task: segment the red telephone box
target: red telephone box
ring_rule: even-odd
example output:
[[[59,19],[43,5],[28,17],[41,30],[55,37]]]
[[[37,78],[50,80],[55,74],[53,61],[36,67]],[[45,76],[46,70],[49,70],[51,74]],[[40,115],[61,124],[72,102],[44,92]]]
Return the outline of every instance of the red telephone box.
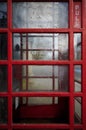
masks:
[[[86,130],[86,116],[85,112],[86,108],[86,83],[85,79],[86,69],[86,48],[85,44],[86,38],[86,0],[50,0],[44,1],[36,0],[38,1],[30,0],[0,0],[0,130],[37,130]]]

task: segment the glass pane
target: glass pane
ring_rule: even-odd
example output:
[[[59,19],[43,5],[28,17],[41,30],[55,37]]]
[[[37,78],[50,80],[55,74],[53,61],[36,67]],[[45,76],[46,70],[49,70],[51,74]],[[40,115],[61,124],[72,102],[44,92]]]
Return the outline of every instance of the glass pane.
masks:
[[[7,91],[7,82],[8,84],[7,77],[7,66],[5,65],[0,65],[0,92],[4,92]]]
[[[5,33],[0,33],[0,60],[6,60],[7,58],[7,34]]]
[[[68,66],[64,65],[64,67],[62,64],[60,67],[59,65],[58,72],[58,86],[59,86],[58,90],[61,91],[68,91],[69,89],[69,81],[68,76],[69,78]]]
[[[81,9],[82,5],[81,0],[74,0],[74,6],[73,10],[74,14],[73,12],[74,22],[74,28],[81,28],[81,23],[82,25],[81,21],[82,11],[82,7]]]
[[[75,105],[75,111],[74,115],[75,119],[74,120],[76,124],[81,124],[82,120],[82,102],[81,97],[75,97],[74,101]]]
[[[68,2],[13,2],[13,27],[16,28],[68,28]]]
[[[29,91],[27,90],[32,91],[40,91],[38,90],[42,91],[44,90],[45,91],[52,91],[52,79],[50,78],[48,79],[47,77],[46,79],[42,78],[38,79],[40,78],[30,78],[28,82],[29,82],[28,88],[27,89],[26,79],[23,79],[22,84],[22,90],[25,91]]]
[[[6,28],[7,27],[7,2],[0,2],[0,28]],[[4,0],[5,1],[5,0]],[[6,0],[7,1],[7,0]]]
[[[69,98],[67,97],[14,97],[13,100],[13,123],[19,123],[23,124],[24,123],[28,124],[37,123],[35,124],[40,123],[47,123],[45,124],[50,123],[69,123]],[[58,102],[56,104],[55,99],[56,98],[58,98]]]
[[[43,65],[45,66],[41,65],[42,66],[38,65],[39,66],[35,65],[30,66],[28,65],[14,65],[13,68],[13,91],[68,91],[69,86],[68,77],[68,67],[67,65],[51,66]]]
[[[8,106],[7,102],[8,104],[7,98],[3,97],[0,97],[0,124],[7,123],[8,113],[7,115],[8,111]]]
[[[20,60],[20,59],[23,60],[68,60],[68,34],[66,33],[62,33],[52,34],[53,33],[46,34],[48,33],[44,34],[45,33],[39,34],[40,33],[30,34],[28,33],[24,34],[14,33],[13,36],[13,59]]]
[[[75,65],[74,68],[74,80],[75,92],[81,92],[82,87],[81,84],[82,86],[81,81],[81,76],[82,70],[81,65]]]
[[[82,44],[81,37],[81,33],[74,33],[74,59],[77,60],[81,60],[82,56],[81,54]]]

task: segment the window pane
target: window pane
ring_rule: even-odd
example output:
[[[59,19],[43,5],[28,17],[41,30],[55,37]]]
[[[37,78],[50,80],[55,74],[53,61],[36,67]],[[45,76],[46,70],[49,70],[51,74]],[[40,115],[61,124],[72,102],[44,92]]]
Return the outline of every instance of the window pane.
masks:
[[[6,60],[7,58],[7,34],[5,33],[0,33],[0,60]]]
[[[74,60],[81,60],[82,56],[81,53],[82,55],[81,51],[82,47],[81,34],[82,33],[74,33]]]
[[[25,33],[27,34],[20,34],[16,33],[14,34],[13,35],[13,59],[20,60],[68,60],[68,47],[69,49],[68,42],[68,34],[66,33],[59,33],[55,34],[49,33],[43,34],[45,33],[41,34],[37,33],[33,34]]]
[[[0,28],[6,28],[7,26],[7,3],[5,2],[0,2]]]
[[[7,77],[7,66],[5,65],[0,65],[0,92],[4,92],[7,91],[7,82],[8,84]]]
[[[40,123],[67,123],[68,125],[69,121],[69,99],[68,97],[14,97],[13,100],[13,123],[19,123],[23,124],[24,123],[28,124],[37,123],[35,124]],[[55,98],[58,98],[58,103],[54,102],[55,100]]]
[[[13,27],[16,28],[68,28],[68,2],[13,2]]]
[[[75,101],[74,99],[75,105],[75,114],[74,112],[75,118],[75,124],[81,124],[82,120],[82,101],[81,97],[75,97]]]
[[[74,68],[74,80],[75,92],[81,92],[82,87],[81,84],[82,86],[81,81],[81,76],[82,70],[81,65],[75,65]]]
[[[66,65],[53,66],[51,65],[52,66],[43,65],[45,66],[41,65],[42,66],[38,65],[14,65],[13,68],[13,91],[68,91],[69,86],[68,77],[68,66]]]
[[[7,99],[8,98],[0,97],[0,124],[6,123],[5,124],[7,123],[8,114],[6,113],[8,113],[7,110],[8,112],[8,107],[7,102],[8,104]]]

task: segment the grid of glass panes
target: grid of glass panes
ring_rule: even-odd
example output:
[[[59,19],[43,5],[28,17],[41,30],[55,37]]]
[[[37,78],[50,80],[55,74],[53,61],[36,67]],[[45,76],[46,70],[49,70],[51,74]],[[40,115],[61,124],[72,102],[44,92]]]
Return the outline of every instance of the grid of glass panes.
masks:
[[[85,90],[83,85],[82,74],[84,75],[82,71],[85,62],[81,63],[84,61],[82,53],[83,51],[82,42],[85,41],[81,38],[85,38],[82,31],[78,29],[84,28],[82,21],[82,14],[85,7],[83,3],[85,3],[85,0],[73,0],[57,1],[35,2],[31,2],[23,0],[15,1],[17,0],[1,0],[0,3],[0,65],[0,127],[2,130],[7,129],[13,129],[17,130],[17,124],[21,124],[18,127],[23,129],[25,125],[29,129],[40,129],[40,122],[42,124],[41,128],[43,129],[47,126],[46,130],[52,128],[53,130],[60,129],[71,130],[71,129],[78,130],[83,130],[86,128],[83,113],[85,107],[84,102],[84,96],[83,90]],[[31,126],[27,125],[28,124],[34,124]],[[26,110],[30,110],[30,112],[26,112]],[[16,124],[12,126],[12,122]],[[30,117],[27,121],[27,116]],[[46,111],[50,112],[48,115]],[[39,119],[41,114],[41,120]],[[73,59],[73,64],[71,63]],[[38,115],[33,115],[33,113]],[[71,123],[73,125],[71,128]],[[45,111],[45,114],[42,113]],[[72,118],[72,114],[74,115]],[[27,105],[27,107],[24,106]]]

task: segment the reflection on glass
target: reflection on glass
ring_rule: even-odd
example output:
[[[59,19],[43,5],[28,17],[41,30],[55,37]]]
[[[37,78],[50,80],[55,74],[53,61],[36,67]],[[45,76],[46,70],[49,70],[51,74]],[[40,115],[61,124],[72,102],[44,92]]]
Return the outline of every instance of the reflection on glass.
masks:
[[[75,111],[74,115],[75,119],[74,119],[76,124],[81,124],[82,120],[82,102],[81,97],[75,97],[74,101],[75,105]]]
[[[3,97],[0,97],[0,124],[7,123],[8,113],[7,115],[8,111],[7,113],[8,107],[7,102],[7,98]]]
[[[13,97],[13,123],[21,123],[21,124],[25,123],[29,124],[34,123],[69,123],[69,101],[68,97],[17,97]],[[58,99],[58,102],[56,102],[56,98]]]
[[[23,60],[68,60],[68,35],[67,33],[63,33],[51,34],[53,33],[47,34],[48,33],[44,34],[41,34],[37,33],[33,34],[25,33],[27,34],[22,34],[14,33],[13,36],[13,59],[20,60],[20,59]]]
[[[0,2],[0,28],[6,28],[7,26],[7,3],[5,2]]]
[[[0,33],[0,60],[6,60],[7,58],[7,34],[5,33]]]
[[[82,46],[81,42],[82,44],[81,37],[81,33],[74,33],[74,59],[77,60],[81,60],[81,56],[82,57],[81,55],[81,50]]]
[[[4,92],[7,91],[7,66],[5,65],[0,65],[0,92]]]
[[[28,66],[30,65],[14,65],[13,68],[13,91],[68,91],[68,67],[67,65],[51,66],[43,65],[45,66],[41,65],[42,66],[38,65],[38,66],[36,65]]]
[[[75,88],[75,92],[81,92],[81,73],[82,69],[81,71],[81,65],[75,65],[74,68],[74,80]]]
[[[68,2],[16,2],[18,3],[14,2],[13,3],[13,27],[16,28],[68,28]]]

